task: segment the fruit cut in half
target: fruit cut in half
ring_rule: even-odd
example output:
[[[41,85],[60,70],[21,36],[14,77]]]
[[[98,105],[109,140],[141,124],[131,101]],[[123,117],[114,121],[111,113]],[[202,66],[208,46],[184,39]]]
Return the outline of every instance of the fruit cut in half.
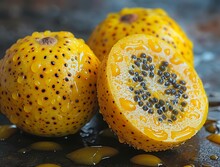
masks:
[[[151,36],[140,34],[126,37],[117,42],[113,47],[109,55],[101,64],[98,77],[98,98],[100,107],[100,111],[110,128],[118,135],[120,142],[126,143],[138,149],[142,149],[146,151],[157,151],[169,149],[179,145],[196,134],[204,124],[207,116],[208,108],[207,97],[200,79],[193,67],[184,61],[174,48],[163,41]]]
[[[70,32],[54,32],[47,31],[43,32],[36,32],[31,35],[19,40],[7,50],[6,54],[1,61],[0,72],[1,76],[0,81],[0,104],[1,110],[9,119],[13,123],[23,130],[34,135],[45,136],[62,136],[75,133],[90,119],[97,110],[98,104],[96,89],[98,66],[100,63],[98,59],[83,40],[75,38]]]
[[[151,35],[158,38],[163,40],[167,43],[173,46],[182,57],[193,66],[193,45],[192,43],[183,30],[165,11],[159,8],[154,9],[142,8],[123,8],[120,12],[116,13],[110,13],[94,30],[88,41],[89,45],[99,59],[102,61],[104,57],[108,55],[111,49],[116,42],[126,36],[134,34],[142,34]]]

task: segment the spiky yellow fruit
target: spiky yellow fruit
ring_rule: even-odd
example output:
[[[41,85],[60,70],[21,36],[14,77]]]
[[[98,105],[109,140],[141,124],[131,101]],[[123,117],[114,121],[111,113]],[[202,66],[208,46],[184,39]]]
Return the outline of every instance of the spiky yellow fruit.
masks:
[[[9,119],[13,123],[23,130],[34,135],[45,136],[61,136],[76,133],[93,115],[97,108],[96,88],[97,72],[99,61],[87,45],[81,39],[77,39],[69,32],[54,32],[46,31],[41,33],[36,32],[31,35],[19,40],[7,50],[1,64],[0,71],[1,76],[0,81],[1,92],[0,93],[0,102],[1,110]]]
[[[151,35],[158,38],[163,40],[174,47],[181,56],[191,64],[193,65],[193,53],[192,49],[193,45],[184,32],[176,22],[171,18],[167,14],[164,10],[160,9],[131,8],[126,8],[117,13],[112,13],[107,16],[107,18],[98,25],[93,32],[88,41],[89,45],[99,59],[102,60],[107,55],[108,55],[113,45],[120,39],[126,36],[134,34],[142,34]]]
[[[120,40],[115,44],[107,57],[105,57],[100,66],[98,76],[98,98],[100,107],[100,111],[109,126],[118,136],[120,141],[128,144],[136,148],[148,151],[157,151],[169,149],[179,145],[195,135],[203,125],[207,117],[208,109],[207,97],[200,79],[193,67],[187,63],[185,61],[174,48],[158,38],[141,34],[136,34],[124,38]]]

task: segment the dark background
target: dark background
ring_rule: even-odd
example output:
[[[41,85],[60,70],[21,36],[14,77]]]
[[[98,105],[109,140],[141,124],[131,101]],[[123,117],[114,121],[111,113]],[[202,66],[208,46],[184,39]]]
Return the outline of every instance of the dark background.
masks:
[[[0,0],[0,57],[3,57],[6,49],[10,47],[18,39],[31,34],[35,31],[42,31],[46,30],[57,31],[63,30],[70,31],[75,34],[76,37],[86,40],[95,26],[104,19],[109,12],[116,12],[125,7],[137,7],[158,8],[162,8],[166,10],[172,18],[174,18],[182,27],[185,30],[189,37],[194,43],[195,63],[195,67],[202,78],[205,84],[206,89],[219,90],[220,81],[217,81],[213,73],[217,73],[220,71],[218,67],[220,62],[220,0],[180,0],[176,1],[172,0]],[[212,67],[210,67],[210,62],[212,63]]]
[[[162,8],[168,12],[170,16],[178,22],[186,32],[190,39],[194,42],[195,64],[196,69],[203,81],[207,94],[215,94],[220,92],[220,0],[120,0],[0,0],[0,57],[3,57],[7,49],[20,38],[31,34],[35,31],[46,31],[44,30],[59,31],[64,30],[73,32],[76,37],[87,40],[93,29],[96,25],[104,19],[109,12],[116,12],[125,7],[135,7]],[[27,154],[22,154],[16,151],[36,141],[45,139],[18,133],[14,136],[4,142],[0,142],[0,167],[29,166],[31,167],[43,162],[54,162],[66,166],[75,166],[72,162],[65,158],[65,154],[79,147],[91,142],[103,125],[97,124],[96,116],[92,123],[88,124],[81,132],[66,139],[51,139],[63,145],[64,151],[57,153],[30,152]],[[193,163],[197,166],[202,166],[202,164],[209,164],[215,167],[219,167],[220,161],[214,161],[209,159],[210,154],[220,154],[220,146],[213,144],[205,139],[208,134],[203,128],[199,133],[184,145],[176,149],[170,151],[155,153],[152,154],[159,156],[165,162],[167,166],[173,167],[177,167]],[[121,152],[116,158],[103,161],[99,166],[133,166],[129,161],[130,157],[140,152],[117,143],[117,141],[112,141]],[[98,139],[94,144],[113,144],[107,139]],[[0,114],[0,124],[4,124],[8,121]],[[220,113],[209,112],[213,115],[219,119]],[[88,134],[91,130],[92,127],[94,133],[84,136],[83,133]]]

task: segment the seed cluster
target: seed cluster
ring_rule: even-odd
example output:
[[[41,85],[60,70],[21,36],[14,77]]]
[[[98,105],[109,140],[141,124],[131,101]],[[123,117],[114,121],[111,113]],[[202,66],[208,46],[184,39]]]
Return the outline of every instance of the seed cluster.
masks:
[[[187,101],[183,101],[189,97],[186,93],[187,89],[186,86],[186,82],[183,80],[179,80],[176,74],[169,72],[169,63],[165,61],[160,62],[158,69],[152,62],[153,60],[151,56],[147,56],[145,53],[141,53],[139,56],[131,55],[132,62],[128,72],[132,79],[132,82],[137,86],[129,86],[129,90],[133,92],[134,96],[133,97],[134,101],[146,112],[149,114],[153,114],[155,113],[158,117],[158,121],[161,122],[166,121],[170,123],[177,120],[177,115],[178,117],[179,112],[184,112],[184,107],[188,106],[187,105]],[[164,96],[170,96],[169,101],[167,97],[166,100],[160,99],[155,97],[151,95],[151,90],[149,90],[146,84],[147,79],[148,80],[157,77],[157,83],[164,86],[165,90],[164,92]]]

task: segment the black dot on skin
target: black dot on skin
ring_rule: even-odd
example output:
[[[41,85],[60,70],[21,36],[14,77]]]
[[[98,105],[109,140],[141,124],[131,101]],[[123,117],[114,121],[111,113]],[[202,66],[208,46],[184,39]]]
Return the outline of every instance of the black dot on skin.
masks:
[[[41,92],[43,93],[47,90],[44,89],[42,89]]]
[[[40,78],[44,78],[43,74],[40,74]]]
[[[51,65],[55,65],[55,62],[53,61],[51,61]]]
[[[77,103],[80,101],[77,99],[74,101]]]

